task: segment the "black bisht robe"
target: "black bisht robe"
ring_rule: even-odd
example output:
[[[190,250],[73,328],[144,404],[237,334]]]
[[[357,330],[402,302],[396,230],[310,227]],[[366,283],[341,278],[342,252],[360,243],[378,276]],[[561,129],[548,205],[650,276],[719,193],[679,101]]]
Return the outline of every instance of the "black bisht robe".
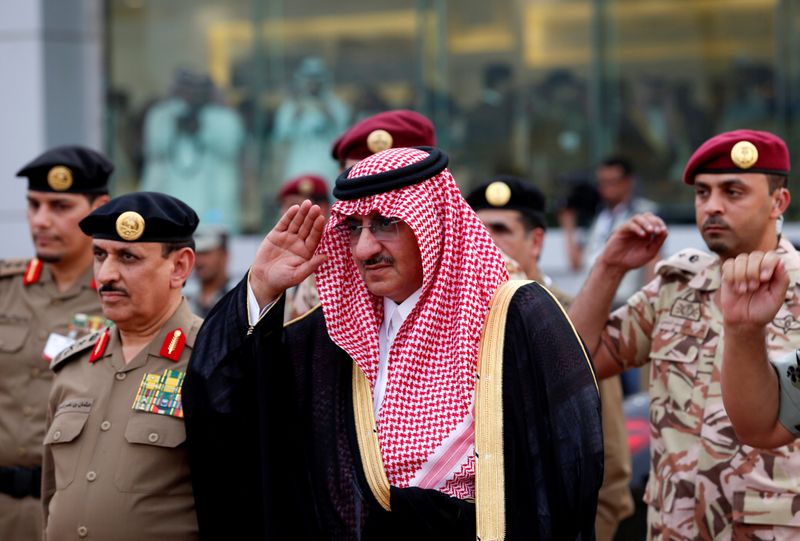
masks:
[[[391,512],[382,510],[364,478],[355,432],[352,396],[352,359],[329,339],[321,308],[284,328],[282,299],[250,330],[246,310],[247,285],[244,280],[211,311],[197,338],[183,387],[183,400],[194,491],[202,539],[324,539],[385,540],[400,539],[475,540],[475,505],[432,490],[391,487]],[[597,498],[603,475],[603,450],[599,398],[593,374],[578,337],[554,299],[537,283],[520,287],[510,304],[505,334],[503,384],[506,540],[592,540]]]

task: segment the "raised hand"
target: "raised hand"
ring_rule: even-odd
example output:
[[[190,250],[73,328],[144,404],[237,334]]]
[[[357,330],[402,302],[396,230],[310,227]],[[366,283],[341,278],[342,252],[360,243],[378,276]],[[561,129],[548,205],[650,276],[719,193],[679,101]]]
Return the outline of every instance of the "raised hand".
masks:
[[[609,238],[600,257],[604,265],[611,267],[616,267],[626,271],[642,267],[654,258],[658,253],[668,234],[666,226],[660,218],[651,213],[645,213],[636,215],[616,229]]]
[[[726,327],[761,329],[773,319],[783,303],[789,283],[789,277],[777,253],[756,251],[748,254],[741,254],[724,262],[722,268],[722,282],[720,302]]]
[[[260,245],[251,269],[250,284],[261,307],[276,299],[285,290],[300,283],[315,271],[326,259],[326,255],[315,255],[315,251],[321,239],[324,228],[325,220],[320,207],[307,200],[300,205],[295,205],[289,208],[276,225],[267,235]]]

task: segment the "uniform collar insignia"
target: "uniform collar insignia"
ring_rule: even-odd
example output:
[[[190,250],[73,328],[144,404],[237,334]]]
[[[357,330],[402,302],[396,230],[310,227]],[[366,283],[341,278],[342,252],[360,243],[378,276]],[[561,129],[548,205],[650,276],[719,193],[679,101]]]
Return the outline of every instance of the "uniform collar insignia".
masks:
[[[110,329],[106,329],[96,343],[90,355],[89,360],[90,363],[93,363],[102,358],[110,338]]]
[[[181,327],[167,333],[159,353],[163,357],[177,362],[180,358],[186,342],[186,336]]]
[[[28,264],[25,271],[23,278],[23,285],[27,286],[35,283],[39,280],[43,267],[43,263],[37,258],[33,258]]]

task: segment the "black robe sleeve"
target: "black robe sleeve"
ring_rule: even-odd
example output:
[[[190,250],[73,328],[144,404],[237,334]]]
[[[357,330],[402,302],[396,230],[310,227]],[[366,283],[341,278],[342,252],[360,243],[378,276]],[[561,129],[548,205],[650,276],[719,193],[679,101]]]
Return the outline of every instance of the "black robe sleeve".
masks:
[[[504,453],[506,473],[506,540],[538,539],[569,540],[589,540],[594,538],[594,524],[598,493],[603,477],[603,444],[599,397],[590,362],[572,325],[555,300],[541,285],[535,283],[520,288],[511,301],[505,331],[503,388],[504,394]]]
[[[216,305],[205,320],[197,339],[187,371],[182,393],[193,487],[201,537],[209,540],[279,538],[284,536],[289,526],[301,532],[306,522],[299,515],[298,467],[292,432],[295,409],[286,405],[294,401],[294,389],[285,361],[258,353],[279,349],[283,319],[283,302],[282,297],[253,329],[249,328],[246,306],[247,291],[246,277]],[[264,445],[265,425],[286,440],[273,445]],[[259,392],[259,382],[267,373],[266,380],[284,382],[269,392]]]

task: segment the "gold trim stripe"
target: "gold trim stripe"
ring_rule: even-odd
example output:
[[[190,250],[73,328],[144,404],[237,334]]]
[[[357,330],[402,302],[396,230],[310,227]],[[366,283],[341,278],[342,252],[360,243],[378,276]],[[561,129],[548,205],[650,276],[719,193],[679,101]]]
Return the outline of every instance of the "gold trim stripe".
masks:
[[[390,511],[390,484],[387,478],[381,454],[373,408],[373,402],[371,388],[368,380],[354,361],[353,364],[352,380],[354,413],[357,437],[362,465],[369,488],[378,502],[386,511]]]
[[[475,480],[477,539],[484,541],[503,541],[506,532],[505,511],[505,491],[503,435],[503,399],[502,392],[505,325],[511,299],[518,289],[531,282],[526,280],[510,280],[499,287],[494,294],[487,314],[480,346],[478,361],[479,378],[476,390],[475,425],[475,449],[476,467]]]

